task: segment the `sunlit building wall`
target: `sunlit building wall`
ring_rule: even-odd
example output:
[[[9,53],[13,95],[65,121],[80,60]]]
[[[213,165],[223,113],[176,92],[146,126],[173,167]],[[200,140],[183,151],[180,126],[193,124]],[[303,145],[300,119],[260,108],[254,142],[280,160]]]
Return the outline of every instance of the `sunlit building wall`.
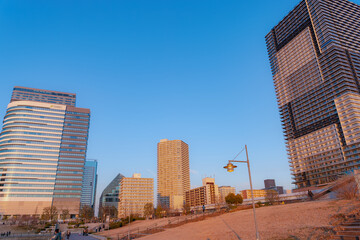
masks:
[[[157,154],[158,152],[157,167],[157,176],[158,180],[157,185],[157,189],[158,203],[171,209],[176,210],[182,209],[184,204],[185,198],[185,194],[190,188],[190,179],[189,156],[189,152],[188,145],[184,142],[180,140],[171,140],[163,139],[158,143]]]
[[[45,207],[56,206],[59,212],[64,209],[69,210],[71,216],[75,216],[79,213],[83,171],[86,154],[90,116],[90,109],[75,107],[75,94],[44,90],[16,87],[4,118],[2,131],[0,135],[0,215],[40,215]],[[41,91],[41,97],[37,99],[37,94]]]
[[[275,190],[269,190],[263,189],[259,190],[257,189],[253,189],[253,192],[254,198],[258,198],[267,197],[267,194],[270,193],[274,194],[278,194],[279,193]],[[244,199],[248,199],[252,198],[251,190],[249,189],[247,190],[243,190],[241,191],[241,195],[243,198]]]
[[[203,186],[186,191],[185,198],[185,202],[187,206],[192,207],[200,206],[219,203],[219,191],[218,187],[215,183],[215,179],[213,178],[207,178],[209,177],[202,179],[203,185]]]
[[[130,215],[144,216],[144,208],[147,203],[154,204],[154,178],[141,178],[141,174],[134,174],[133,177],[125,177],[121,179],[120,188],[119,206],[118,208],[119,218],[123,218]]]

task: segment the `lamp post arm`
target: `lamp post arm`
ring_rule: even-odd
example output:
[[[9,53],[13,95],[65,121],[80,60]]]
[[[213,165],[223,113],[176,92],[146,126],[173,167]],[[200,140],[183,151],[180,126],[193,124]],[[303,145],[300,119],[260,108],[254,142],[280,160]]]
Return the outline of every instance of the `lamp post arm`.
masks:
[[[229,160],[229,164],[231,162],[246,163],[247,163],[247,161],[243,161],[233,160]]]
[[[251,175],[250,166],[248,155],[247,147],[245,144],[245,146],[247,161],[246,161],[248,169],[249,179],[251,192],[252,202],[254,217],[255,226],[256,232],[256,240],[260,240],[259,232],[258,231],[256,215],[255,206],[253,190],[252,183]]]

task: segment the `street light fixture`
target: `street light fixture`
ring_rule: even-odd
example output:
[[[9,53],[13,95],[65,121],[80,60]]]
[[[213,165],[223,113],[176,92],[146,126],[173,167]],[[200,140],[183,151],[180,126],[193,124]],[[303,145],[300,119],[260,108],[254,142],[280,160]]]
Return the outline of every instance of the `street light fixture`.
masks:
[[[260,238],[257,225],[256,213],[255,206],[253,190],[251,176],[249,160],[248,155],[247,147],[245,144],[245,146],[247,161],[238,161],[234,159],[237,157],[237,156],[233,159],[235,160],[229,160],[228,164],[225,166],[223,167],[229,172],[233,172],[234,170],[237,166],[236,166],[232,164],[233,162],[242,163],[247,163],[249,179],[251,192],[252,201],[254,220],[255,224],[256,236],[256,240],[260,240]],[[238,154],[239,155],[241,152]]]

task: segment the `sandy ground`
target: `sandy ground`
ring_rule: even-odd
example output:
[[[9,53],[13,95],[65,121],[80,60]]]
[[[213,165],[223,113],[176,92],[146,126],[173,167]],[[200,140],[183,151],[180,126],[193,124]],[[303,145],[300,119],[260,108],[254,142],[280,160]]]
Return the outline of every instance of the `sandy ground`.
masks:
[[[262,240],[306,239],[317,239],[316,234],[320,232],[315,228],[330,227],[330,216],[342,212],[346,212],[348,208],[358,204],[360,208],[359,202],[341,201],[333,201],[328,200],[324,201],[317,201],[257,208],[256,210],[259,232]],[[253,211],[250,209],[224,214],[219,216],[206,219],[202,221],[190,223],[174,228],[167,229],[162,232],[140,238],[143,240],[189,240],[193,239],[200,240],[240,240],[255,240],[255,233]],[[294,235],[297,238],[289,238]]]

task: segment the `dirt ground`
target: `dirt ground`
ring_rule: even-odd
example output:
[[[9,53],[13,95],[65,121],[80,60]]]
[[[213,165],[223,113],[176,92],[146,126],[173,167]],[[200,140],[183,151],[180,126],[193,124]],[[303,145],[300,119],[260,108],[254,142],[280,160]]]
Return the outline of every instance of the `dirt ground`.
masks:
[[[257,208],[256,210],[259,233],[262,240],[313,239],[322,239],[318,237],[325,235],[331,225],[330,222],[330,217],[336,214],[349,212],[349,208],[360,207],[360,203],[352,201],[339,201],[324,200],[320,201],[298,203]],[[203,221],[190,223],[174,228],[170,228],[158,233],[140,238],[143,240],[189,240],[193,239],[200,240],[240,240],[255,240],[255,233],[253,211],[250,209],[224,214],[216,217],[208,218]]]
[[[119,236],[121,237],[123,234],[127,234],[128,230],[133,231],[137,229],[145,230],[148,227],[152,227],[155,225],[158,227],[164,226],[168,224],[169,220],[172,221],[179,218],[179,217],[172,217],[168,218],[165,218],[150,220],[136,221],[130,224],[130,228],[129,229],[129,225],[127,225],[123,227],[107,231],[99,233],[96,234],[99,235],[115,239]],[[180,218],[184,218],[187,216],[182,216]]]

